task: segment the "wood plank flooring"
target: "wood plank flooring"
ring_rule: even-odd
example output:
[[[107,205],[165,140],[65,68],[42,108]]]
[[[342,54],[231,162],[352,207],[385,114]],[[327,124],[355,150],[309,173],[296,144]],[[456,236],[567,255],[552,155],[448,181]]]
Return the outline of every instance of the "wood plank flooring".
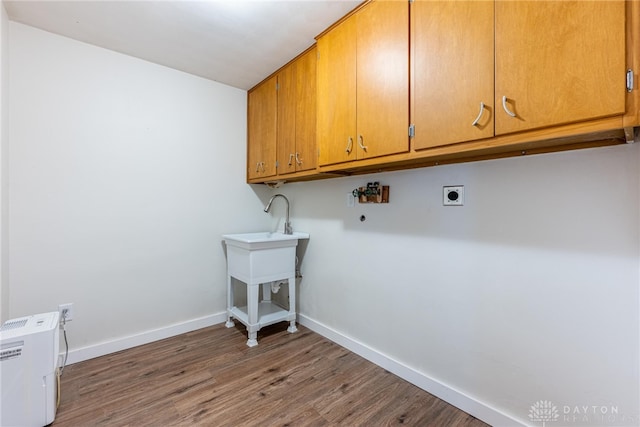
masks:
[[[218,325],[116,353],[67,366],[64,371],[61,383],[61,401],[53,426],[236,426],[433,426],[482,427],[486,424],[304,327],[294,334],[287,333],[285,322],[262,329],[259,333],[259,346],[251,348],[247,347],[244,327],[227,328]]]

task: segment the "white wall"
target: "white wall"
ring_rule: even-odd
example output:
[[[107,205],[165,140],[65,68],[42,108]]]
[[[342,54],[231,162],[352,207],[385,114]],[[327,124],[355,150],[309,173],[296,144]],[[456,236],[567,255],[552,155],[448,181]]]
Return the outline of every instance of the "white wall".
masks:
[[[8,319],[9,307],[8,259],[8,252],[7,247],[8,237],[8,158],[9,100],[9,36],[9,23],[4,4],[0,2],[0,321],[3,322]]]
[[[260,230],[271,225],[270,216],[263,214],[264,199],[257,197],[265,188],[254,190],[243,182],[246,146],[246,93],[247,92],[12,22],[10,26],[10,68],[11,88],[10,111],[10,316],[57,310],[60,303],[74,303],[74,319],[68,326],[72,351],[224,312],[226,306],[226,269],[221,233]]]
[[[312,233],[302,263],[303,278],[299,291],[301,316],[387,357],[523,423],[538,425],[528,418],[530,406],[541,399],[555,403],[561,418],[552,425],[603,425],[602,419],[592,414],[588,419],[565,419],[565,406],[618,407],[618,425],[639,425],[639,382],[640,144],[588,150],[429,168],[425,169],[284,185],[282,191],[292,199],[293,229]],[[390,204],[345,206],[347,194],[353,189],[375,180],[390,186]],[[467,199],[464,207],[442,207],[442,186],[464,184]],[[365,213],[366,222],[358,220]]]

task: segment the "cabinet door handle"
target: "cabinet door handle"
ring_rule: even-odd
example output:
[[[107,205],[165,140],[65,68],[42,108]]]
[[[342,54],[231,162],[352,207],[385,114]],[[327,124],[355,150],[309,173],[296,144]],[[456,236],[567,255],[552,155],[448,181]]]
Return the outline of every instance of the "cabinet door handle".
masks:
[[[348,140],[347,146],[345,151],[346,151],[347,154],[350,154],[352,150],[353,142],[353,141],[352,137],[349,137]]]
[[[358,143],[361,149],[362,149],[366,152],[368,147],[364,145],[363,140],[363,136],[361,135],[359,135],[359,138]]]
[[[516,113],[513,112],[508,108],[507,103],[507,98],[508,97],[504,96],[502,98],[502,105],[504,110],[508,115],[512,117],[516,117]]]
[[[260,164],[260,162],[257,162],[256,165],[256,173],[259,172]]]
[[[480,110],[478,115],[474,121],[473,120],[472,126],[477,126],[483,114],[485,106],[483,102],[480,102]]]
[[[292,166],[292,162],[294,155],[293,153],[290,153],[289,162],[288,161],[288,166]],[[297,156],[297,153],[296,154]]]
[[[302,165],[302,162],[299,157],[299,153],[297,151],[295,154],[295,158],[297,165]]]

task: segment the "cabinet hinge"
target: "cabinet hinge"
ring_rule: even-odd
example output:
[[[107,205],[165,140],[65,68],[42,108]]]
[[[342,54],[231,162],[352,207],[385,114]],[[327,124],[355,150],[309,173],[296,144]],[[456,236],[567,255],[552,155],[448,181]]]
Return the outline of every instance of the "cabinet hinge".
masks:
[[[626,87],[628,92],[631,92],[634,88],[634,74],[632,69],[628,69],[626,75]]]
[[[416,137],[415,136],[415,125],[410,123],[408,133],[410,138]]]

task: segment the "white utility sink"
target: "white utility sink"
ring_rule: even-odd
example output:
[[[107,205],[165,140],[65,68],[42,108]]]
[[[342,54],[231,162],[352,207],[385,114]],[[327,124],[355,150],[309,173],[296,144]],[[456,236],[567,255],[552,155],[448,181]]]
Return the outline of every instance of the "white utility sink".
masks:
[[[258,232],[254,233],[228,234],[222,236],[227,246],[227,287],[228,299],[227,310],[228,318],[226,326],[230,327],[234,326],[232,317],[246,325],[248,332],[247,346],[257,346],[257,332],[261,327],[283,321],[290,321],[288,331],[293,333],[297,330],[296,325],[295,300],[296,296],[295,281],[296,247],[299,239],[309,239],[309,233],[296,232],[292,234],[286,234],[279,232]],[[271,301],[272,284],[279,286],[279,282],[288,282],[289,292],[289,310],[279,306]],[[247,307],[235,307],[232,277],[247,284]],[[259,302],[259,290],[261,284],[263,288],[262,299]]]
[[[258,249],[265,249],[278,247],[295,246],[297,245],[297,241],[301,239],[309,239],[309,233],[295,232],[292,234],[285,234],[281,232],[253,232],[255,233],[227,234],[222,236],[227,244],[251,250]]]

